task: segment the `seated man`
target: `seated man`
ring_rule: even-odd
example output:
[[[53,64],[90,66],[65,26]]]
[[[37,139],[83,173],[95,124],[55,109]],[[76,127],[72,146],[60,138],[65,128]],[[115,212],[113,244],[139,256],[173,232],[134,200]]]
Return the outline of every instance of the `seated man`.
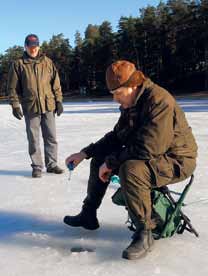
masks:
[[[84,159],[92,158],[87,193],[81,212],[76,216],[66,216],[63,221],[68,225],[76,227],[81,226],[87,229],[93,230],[99,227],[96,211],[99,207],[104,196],[109,182],[109,176],[116,171],[119,175],[122,189],[128,209],[129,214],[136,227],[136,231],[130,244],[123,252],[123,258],[132,259],[136,259],[145,256],[147,252],[151,250],[153,243],[152,230],[155,226],[154,222],[151,218],[151,210],[152,212],[150,192],[152,188],[173,183],[179,182],[189,177],[193,172],[196,166],[197,146],[194,137],[183,112],[174,99],[166,90],[154,83],[149,79],[145,77],[141,71],[136,70],[135,65],[123,59],[112,64],[107,68],[106,75],[106,80],[108,88],[113,95],[114,100],[121,104],[121,114],[119,119],[113,130],[95,143],[90,144],[79,152],[71,155],[66,160],[66,164],[73,162],[75,167]]]

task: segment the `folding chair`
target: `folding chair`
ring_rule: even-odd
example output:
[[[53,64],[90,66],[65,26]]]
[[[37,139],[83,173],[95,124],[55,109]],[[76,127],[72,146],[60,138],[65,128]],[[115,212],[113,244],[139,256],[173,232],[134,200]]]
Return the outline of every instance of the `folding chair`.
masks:
[[[151,193],[152,203],[152,212],[153,218],[156,223],[156,227],[153,231],[153,235],[155,239],[170,237],[175,233],[182,234],[186,230],[193,234],[197,237],[199,237],[198,233],[192,225],[190,219],[185,215],[181,209],[184,205],[184,200],[192,184],[194,179],[194,175],[192,175],[188,183],[183,190],[182,193],[177,193],[169,190],[168,186],[163,186],[159,188],[154,188]],[[125,206],[127,209],[125,202],[123,194],[120,187],[112,197],[112,201],[116,204],[121,206]],[[135,227],[133,221],[128,217],[127,223],[130,223],[129,229],[135,231]],[[173,193],[179,195],[178,200],[175,200],[172,195]],[[117,181],[119,184],[119,180],[117,176],[113,176],[114,178],[114,183]]]

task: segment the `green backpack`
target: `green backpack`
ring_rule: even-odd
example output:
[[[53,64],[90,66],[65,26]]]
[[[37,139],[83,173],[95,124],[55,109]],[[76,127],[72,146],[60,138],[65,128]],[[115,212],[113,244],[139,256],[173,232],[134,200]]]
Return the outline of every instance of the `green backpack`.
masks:
[[[197,238],[199,235],[196,230],[192,226],[189,218],[182,212],[181,207],[182,209],[184,199],[193,181],[194,176],[192,175],[190,180],[188,184],[186,185],[177,202],[174,199],[171,194],[171,192],[166,185],[160,188],[153,189],[151,193],[152,203],[152,216],[156,223],[156,227],[153,231],[153,235],[155,239],[170,237],[176,233],[181,234],[185,231],[183,230],[188,230],[189,232],[194,233]],[[117,205],[121,206],[125,206],[127,209],[121,187],[119,187],[112,197],[112,201]],[[134,222],[130,219],[126,222],[130,222],[130,227],[129,225],[130,230],[135,230]],[[119,182],[117,178],[117,183]]]

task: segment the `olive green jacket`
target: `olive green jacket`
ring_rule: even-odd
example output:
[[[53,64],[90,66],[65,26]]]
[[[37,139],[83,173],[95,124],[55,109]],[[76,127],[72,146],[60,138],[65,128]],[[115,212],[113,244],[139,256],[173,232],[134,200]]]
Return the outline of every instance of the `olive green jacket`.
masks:
[[[27,53],[24,53],[23,57],[13,62],[10,68],[8,76],[8,84],[7,86],[10,103],[13,107],[19,107],[20,103],[22,106],[23,112],[27,114],[39,114],[44,113],[47,111],[55,111],[55,102],[62,102],[62,93],[58,73],[53,63],[49,58],[44,55],[41,55],[37,58],[33,59],[28,56]]]
[[[155,84],[149,79],[147,79],[138,93],[134,106],[127,109],[121,109],[121,114],[119,119],[113,130],[105,135],[103,138],[82,150],[87,154],[88,158],[96,156],[104,156],[107,166],[112,169],[117,169],[125,160],[147,160],[151,167],[165,174],[169,173],[168,161],[173,165],[171,160],[175,160],[182,164],[185,158],[190,159],[193,165],[190,165],[190,172],[186,173],[191,174],[195,166],[195,162],[197,154],[197,146],[190,126],[189,126],[184,113],[170,93],[161,87]]]

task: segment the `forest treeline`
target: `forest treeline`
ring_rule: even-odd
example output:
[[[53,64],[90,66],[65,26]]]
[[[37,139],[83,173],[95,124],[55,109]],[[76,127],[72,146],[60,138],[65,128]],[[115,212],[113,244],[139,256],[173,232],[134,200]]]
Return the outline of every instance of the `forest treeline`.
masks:
[[[116,33],[112,30],[111,22],[105,21],[100,25],[89,24],[86,28],[83,38],[78,30],[75,34],[75,42],[74,47],[71,46],[69,39],[62,34],[53,35],[50,41],[44,41],[41,46],[41,51],[51,58],[56,65],[59,71],[63,92],[66,95],[72,95],[75,93],[91,95],[105,95],[107,92],[105,82],[105,71],[108,65],[114,61],[120,59],[126,59],[133,62],[148,76],[154,81],[162,85],[175,93],[184,92],[204,91],[208,89],[208,0],[195,1],[185,0],[170,0],[166,2],[161,2],[156,6],[148,6],[138,10],[138,17],[121,17],[118,24]],[[24,48],[20,46],[14,46],[6,50],[4,54],[0,55],[0,96],[6,96],[6,85],[9,66],[12,60],[19,58],[22,55]]]

